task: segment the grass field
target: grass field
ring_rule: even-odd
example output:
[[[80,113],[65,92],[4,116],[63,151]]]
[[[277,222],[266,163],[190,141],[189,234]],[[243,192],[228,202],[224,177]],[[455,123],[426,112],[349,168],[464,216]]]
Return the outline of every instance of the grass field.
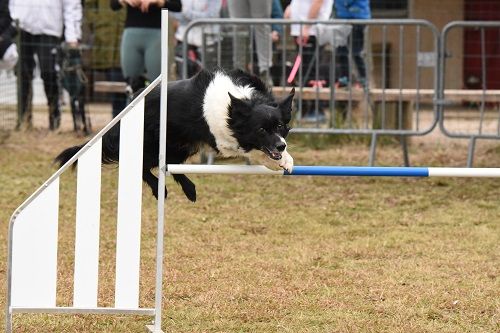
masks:
[[[168,332],[500,332],[500,179],[313,178],[309,177],[288,178],[257,176],[193,176],[198,189],[198,201],[195,205],[187,201],[179,189],[168,179],[170,196],[167,202],[166,218],[163,327]],[[8,221],[14,209],[56,170],[50,161],[63,147],[83,141],[68,132],[55,134],[38,130],[30,133],[14,133],[0,144],[0,282],[0,322],[4,323],[7,229]],[[16,315],[14,319],[16,332],[144,332],[150,317]],[[99,305],[113,305],[116,192],[116,168],[106,167],[103,176],[102,228]],[[74,174],[69,173],[62,178],[60,226],[58,305],[71,305],[72,286],[74,223]],[[323,140],[313,148],[296,138],[289,149],[298,164],[337,165],[366,165],[368,146],[361,142],[338,144]],[[155,201],[145,187],[142,235],[141,305],[153,306],[154,282]],[[467,147],[461,143],[431,143],[415,140],[410,149],[412,164],[431,166],[464,166]],[[500,167],[500,147],[497,141],[478,145],[476,166]],[[379,149],[378,160],[383,165],[400,165],[400,147],[388,145]]]

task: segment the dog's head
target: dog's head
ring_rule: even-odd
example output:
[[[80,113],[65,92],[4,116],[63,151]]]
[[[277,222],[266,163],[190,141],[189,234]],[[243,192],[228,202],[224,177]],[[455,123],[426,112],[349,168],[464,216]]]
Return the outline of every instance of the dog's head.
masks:
[[[289,124],[291,119],[292,103],[295,91],[293,88],[288,96],[278,102],[270,101],[266,98],[258,96],[249,100],[236,98],[229,93],[231,101],[229,108],[229,125],[240,146],[247,152],[255,149],[263,152],[270,158],[274,160],[280,160],[282,156],[282,152],[286,149],[286,143],[285,139],[290,129]]]

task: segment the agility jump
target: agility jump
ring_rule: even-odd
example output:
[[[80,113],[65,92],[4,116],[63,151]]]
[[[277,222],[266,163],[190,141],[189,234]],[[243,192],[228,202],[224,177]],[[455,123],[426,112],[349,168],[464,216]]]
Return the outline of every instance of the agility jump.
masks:
[[[17,209],[12,216],[9,227],[8,282],[6,308],[6,331],[11,333],[13,314],[19,313],[109,314],[126,315],[145,315],[154,316],[154,323],[148,327],[151,332],[161,333],[162,288],[163,278],[163,236],[164,200],[158,200],[158,209],[155,302],[154,307],[144,308],[139,306],[140,239],[142,180],[142,130],[145,95],[160,83],[158,78],[115,119],[77,152],[74,156]],[[290,171],[269,169],[263,166],[233,165],[201,165],[165,164],[167,112],[161,112],[159,154],[158,198],[164,198],[165,175],[188,174],[244,174],[296,176],[368,176],[403,177],[500,177],[500,168],[442,168],[299,166],[294,166]],[[116,281],[114,306],[104,308],[97,306],[99,251],[99,230],[101,158],[102,136],[121,120],[120,136],[124,139],[120,145],[121,162],[119,173]],[[56,303],[58,226],[59,204],[59,177],[66,170],[78,160],[76,220],[74,295],[73,306],[60,307]],[[162,64],[161,110],[166,110],[166,80],[167,56],[163,56]],[[165,28],[168,15],[165,11],[162,16]],[[166,43],[162,43],[162,52],[166,52]],[[162,37],[166,38],[166,29],[162,29]]]

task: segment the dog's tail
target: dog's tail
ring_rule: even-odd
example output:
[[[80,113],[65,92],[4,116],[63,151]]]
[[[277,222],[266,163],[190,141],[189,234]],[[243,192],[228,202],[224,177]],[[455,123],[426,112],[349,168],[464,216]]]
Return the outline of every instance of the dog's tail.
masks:
[[[59,164],[59,167],[61,167],[65,164],[79,151],[85,144],[82,145],[74,146],[66,149],[59,154],[54,160],[55,163]]]
[[[119,156],[119,124],[117,124],[107,133],[102,137],[102,164],[110,164],[118,162]],[[60,168],[65,164],[87,144],[86,142],[85,144],[74,146],[66,149],[59,154],[53,161],[58,164]],[[72,166],[75,167],[76,163]]]

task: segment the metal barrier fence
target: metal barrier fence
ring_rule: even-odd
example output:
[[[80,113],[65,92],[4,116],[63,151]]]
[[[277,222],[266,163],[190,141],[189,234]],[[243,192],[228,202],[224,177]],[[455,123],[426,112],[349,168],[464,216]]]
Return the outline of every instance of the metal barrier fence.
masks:
[[[258,72],[258,59],[254,43],[256,26],[273,24],[284,28],[280,40],[272,45],[274,62],[271,72],[274,93],[278,95],[288,92],[287,86],[296,85],[297,107],[293,133],[366,135],[371,138],[369,165],[375,164],[377,138],[386,135],[394,136],[401,139],[405,166],[410,164],[407,148],[407,136],[426,136],[439,125],[441,132],[451,138],[470,140],[467,166],[472,166],[477,139],[500,139],[500,114],[497,107],[500,100],[500,89],[487,83],[500,65],[493,62],[499,57],[490,41],[492,35],[500,31],[498,22],[459,21],[450,23],[440,32],[426,20],[343,20],[313,21],[222,19],[205,19],[192,22],[184,32],[184,41],[198,29],[203,37],[198,52],[202,55],[195,67],[232,69],[237,64],[245,64],[246,70]],[[97,39],[103,32],[97,29],[103,21],[122,22],[124,17],[111,20],[107,16],[120,14],[111,11],[86,7],[92,14],[84,15],[84,40],[81,58],[83,69],[87,76],[85,106],[93,117],[98,116],[99,120],[112,118],[126,103],[125,84],[120,76],[118,52],[120,35],[117,31],[109,44]],[[12,130],[18,121],[16,76],[11,72],[0,72],[0,129]],[[311,48],[296,44],[289,28],[294,24],[301,26],[310,23],[321,28],[323,39]],[[346,37],[357,26],[363,26],[363,52],[361,56],[366,66],[364,82],[357,82],[359,75],[356,64],[360,58],[353,57],[360,47],[360,40]],[[476,76],[465,77],[453,75],[457,64],[461,65],[469,59],[475,59],[480,69]],[[460,43],[453,36],[458,33],[474,34],[476,54],[467,54],[467,50],[457,48]],[[191,48],[183,42],[182,56],[177,57],[180,77],[188,77],[191,64],[188,54]],[[47,110],[46,101],[41,80],[35,76],[34,108]],[[340,80],[342,69],[341,58],[347,55],[347,82]],[[101,90],[96,90],[97,82],[122,81]],[[61,97],[63,114],[74,108]],[[243,60],[234,55],[248,54]],[[45,125],[47,116],[44,111],[42,120]],[[107,59],[109,63],[101,64],[101,59]]]
[[[347,20],[305,21],[258,19],[207,19],[193,21],[185,30],[183,40],[189,40],[190,34],[201,34],[203,42],[198,51],[201,55],[201,67],[218,67],[233,69],[243,62],[246,70],[257,71],[254,42],[255,38],[254,28],[260,25],[281,25],[284,32],[279,42],[273,45],[273,58],[275,63],[270,72],[274,91],[278,95],[287,93],[287,86],[297,86],[297,110],[292,131],[296,133],[351,134],[371,135],[369,164],[374,165],[377,137],[383,135],[400,136],[402,144],[405,164],[409,165],[406,141],[407,136],[424,135],[432,131],[438,123],[438,108],[432,103],[436,99],[438,80],[439,31],[430,23],[423,20]],[[312,47],[307,47],[293,42],[295,37],[290,35],[290,27],[294,25],[301,27],[310,23],[321,32]],[[183,43],[182,77],[186,78],[192,74],[189,70],[188,44]],[[234,58],[235,50],[247,48],[248,59]],[[366,75],[361,75],[359,61],[366,63]],[[347,74],[342,62],[348,61]],[[360,45],[365,48],[365,52],[360,54]],[[358,34],[350,33],[357,28]]]
[[[498,67],[500,63],[500,54],[497,53],[500,46],[500,22],[468,21],[458,21],[447,24],[443,29],[441,35],[441,47],[440,94],[439,104],[441,116],[439,124],[442,133],[451,138],[469,139],[469,146],[467,160],[467,166],[472,168],[477,138],[500,140],[500,89],[500,80],[495,80],[500,74]],[[447,71],[451,68],[450,61],[459,58],[461,63],[470,62],[471,66],[464,74],[463,82],[469,90],[467,96],[455,93],[447,88],[451,76],[447,76]],[[463,53],[457,55],[449,51],[450,41],[457,32],[464,36],[470,34],[472,38],[466,39]],[[465,102],[469,108],[456,110],[456,105],[464,106]],[[464,126],[463,118],[468,118],[469,126]],[[493,44],[487,42],[486,36],[493,39]]]

